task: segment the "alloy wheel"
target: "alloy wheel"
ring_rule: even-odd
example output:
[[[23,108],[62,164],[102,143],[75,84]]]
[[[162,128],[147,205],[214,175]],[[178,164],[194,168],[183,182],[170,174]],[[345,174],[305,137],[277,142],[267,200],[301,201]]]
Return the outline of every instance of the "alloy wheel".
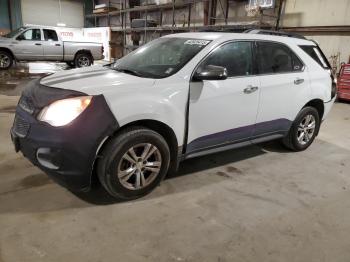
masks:
[[[88,57],[84,56],[83,56],[79,58],[78,59],[78,66],[81,67],[86,67],[90,65],[90,59]]]
[[[155,180],[159,173],[161,168],[162,160],[161,153],[157,147],[149,143],[145,143],[141,144],[138,144],[130,148],[122,157],[119,163],[118,168],[118,178],[121,184],[126,188],[130,190],[139,190],[144,188],[150,184]]]
[[[6,68],[10,66],[11,60],[9,56],[5,54],[0,54],[0,68]]]
[[[316,121],[315,117],[311,114],[307,114],[302,120],[298,126],[297,137],[298,142],[302,145],[308,144],[311,139],[312,139],[315,132],[316,125]]]

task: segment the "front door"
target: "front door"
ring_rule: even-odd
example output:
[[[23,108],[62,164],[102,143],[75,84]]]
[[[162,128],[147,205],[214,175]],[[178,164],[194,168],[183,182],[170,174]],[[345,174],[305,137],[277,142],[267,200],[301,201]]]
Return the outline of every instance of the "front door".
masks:
[[[199,69],[204,68],[209,65],[221,66],[226,68],[228,72],[228,78],[225,80],[194,82],[190,82],[190,97],[188,127],[188,138],[187,153],[195,153],[204,150],[232,144],[232,143],[245,142],[249,141],[254,130],[259,100],[259,78],[253,75],[253,67],[252,42],[248,41],[237,41],[224,44],[215,49],[200,65]]]
[[[41,30],[39,29],[28,29],[18,36],[17,37],[15,42],[14,43],[14,48],[16,56],[18,60],[28,60],[26,61],[35,60],[39,60],[39,61],[43,59],[43,49],[41,35]]]

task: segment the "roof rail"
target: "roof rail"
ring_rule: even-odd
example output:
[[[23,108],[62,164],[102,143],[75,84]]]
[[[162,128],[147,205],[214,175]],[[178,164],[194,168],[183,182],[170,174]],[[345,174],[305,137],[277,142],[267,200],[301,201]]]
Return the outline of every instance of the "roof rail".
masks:
[[[303,36],[298,34],[288,32],[278,31],[269,30],[257,29],[249,29],[245,31],[244,32],[244,33],[255,34],[273,35],[277,36],[294,37],[292,38],[307,39]]]

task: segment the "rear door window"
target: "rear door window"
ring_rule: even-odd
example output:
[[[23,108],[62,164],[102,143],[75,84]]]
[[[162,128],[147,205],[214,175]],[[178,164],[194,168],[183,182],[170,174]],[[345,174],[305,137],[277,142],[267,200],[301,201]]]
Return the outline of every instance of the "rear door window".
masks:
[[[301,61],[288,46],[279,43],[271,42],[258,42],[257,44],[258,46],[257,51],[258,69],[260,74],[273,74],[280,73],[297,72],[303,70],[303,64]]]
[[[52,30],[50,30],[44,29],[43,32],[44,30],[44,35],[45,41],[58,41],[58,37],[56,31]]]

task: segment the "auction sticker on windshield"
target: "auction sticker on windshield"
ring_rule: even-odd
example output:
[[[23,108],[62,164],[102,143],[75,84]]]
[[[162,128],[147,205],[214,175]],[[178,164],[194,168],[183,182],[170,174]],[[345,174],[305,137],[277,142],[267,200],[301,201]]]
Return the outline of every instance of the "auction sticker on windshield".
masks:
[[[211,41],[205,40],[188,40],[184,42],[184,44],[191,45],[206,45]]]

